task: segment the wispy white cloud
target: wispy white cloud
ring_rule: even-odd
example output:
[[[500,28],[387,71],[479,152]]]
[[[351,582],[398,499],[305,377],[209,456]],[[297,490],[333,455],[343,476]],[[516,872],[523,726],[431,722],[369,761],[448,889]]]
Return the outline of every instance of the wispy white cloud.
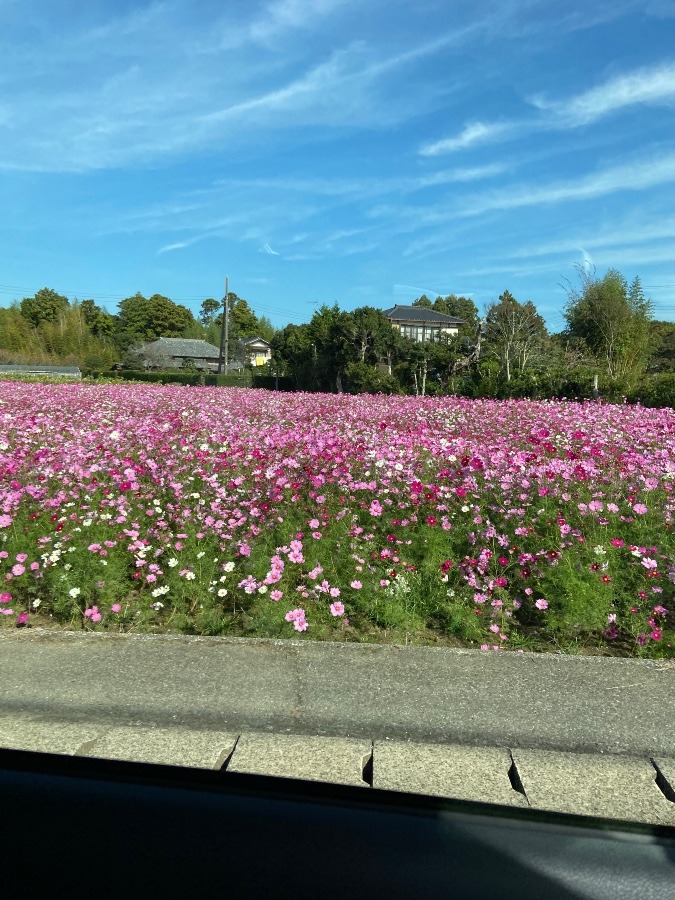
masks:
[[[325,18],[345,7],[350,5],[349,0],[276,0],[266,6],[262,12],[250,23],[247,30],[252,40],[265,44],[278,39],[281,34],[289,31],[306,30],[312,27],[318,19]]]
[[[582,254],[582,259],[581,264],[583,268],[586,273],[591,273],[595,266],[592,256],[584,249],[580,247],[579,249]]]
[[[639,104],[652,105],[675,105],[675,62],[669,61],[646,67],[618,75],[586,91],[564,100],[549,100],[541,95],[530,97],[527,101],[542,114],[539,118],[524,118],[508,120],[473,122],[466,124],[459,134],[422,144],[418,150],[421,156],[438,156],[478,146],[520,138],[537,131],[556,131],[588,125],[610,114]]]
[[[258,252],[274,256],[279,256],[280,254],[276,251],[272,249],[269,243],[264,243],[263,247],[259,248]]]
[[[508,254],[508,258],[529,258],[570,252],[582,246],[586,248],[602,250],[609,248],[616,248],[627,245],[675,239],[675,216],[660,216],[656,213],[646,216],[644,211],[636,222],[636,213],[626,220],[617,220],[612,223],[598,227],[592,234],[587,231],[576,237],[568,233],[560,235],[554,240],[535,243],[513,249]]]
[[[197,235],[183,241],[179,241],[168,244],[161,247],[157,250],[157,255],[187,248],[207,238],[215,236],[215,232],[208,232],[208,233]]]
[[[433,298],[449,293],[433,289],[426,288],[405,284],[395,283],[392,287],[392,293],[397,296],[409,296],[413,294],[417,297],[424,295],[428,297]]]
[[[469,148],[475,145],[487,143],[513,136],[520,123],[514,122],[474,122],[466,125],[458,135],[433,142],[422,144],[419,153],[424,156],[435,156]]]
[[[579,200],[589,200],[623,191],[639,191],[675,181],[675,152],[659,157],[653,157],[598,170],[580,178],[540,185],[526,184],[515,185],[504,190],[472,196],[459,213],[466,216],[473,216],[494,210],[506,210],[531,206],[548,205]]]
[[[549,101],[542,97],[533,98],[531,102],[539,109],[552,114],[562,124],[572,126],[586,125],[612,113],[639,104],[659,105],[675,103],[675,62],[670,61],[655,66],[643,68],[619,75],[570,99],[561,101]]]

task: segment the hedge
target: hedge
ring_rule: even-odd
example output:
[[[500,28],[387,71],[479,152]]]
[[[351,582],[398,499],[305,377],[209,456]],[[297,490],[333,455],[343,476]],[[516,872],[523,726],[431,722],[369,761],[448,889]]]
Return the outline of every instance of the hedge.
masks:
[[[111,378],[132,381],[168,384],[172,383],[193,386],[203,385],[225,387],[251,387],[252,381],[250,375],[246,373],[242,375],[229,375],[203,372],[159,371],[129,370],[119,370],[107,372],[90,372],[86,373],[90,377]]]

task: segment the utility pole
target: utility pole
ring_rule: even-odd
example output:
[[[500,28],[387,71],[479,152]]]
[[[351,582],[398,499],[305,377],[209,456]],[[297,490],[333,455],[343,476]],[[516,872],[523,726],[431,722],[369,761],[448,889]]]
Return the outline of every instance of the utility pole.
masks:
[[[225,283],[225,290],[224,307],[221,325],[220,352],[219,354],[218,373],[222,373],[224,359],[225,374],[227,374],[228,361],[229,325],[229,300],[228,279],[226,276]]]

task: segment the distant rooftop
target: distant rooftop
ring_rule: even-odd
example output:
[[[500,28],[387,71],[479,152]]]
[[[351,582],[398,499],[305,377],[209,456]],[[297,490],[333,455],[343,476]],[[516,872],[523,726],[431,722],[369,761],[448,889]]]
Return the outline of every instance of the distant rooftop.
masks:
[[[459,325],[464,324],[464,320],[456,317],[441,313],[427,307],[417,306],[396,305],[393,307],[384,311],[384,315],[392,321],[411,322],[417,322],[452,325]]]
[[[155,341],[146,344],[143,348],[144,353],[151,352],[170,357],[181,357],[199,359],[213,359],[218,360],[220,356],[220,349],[205,341],[196,339],[170,338],[161,337]]]

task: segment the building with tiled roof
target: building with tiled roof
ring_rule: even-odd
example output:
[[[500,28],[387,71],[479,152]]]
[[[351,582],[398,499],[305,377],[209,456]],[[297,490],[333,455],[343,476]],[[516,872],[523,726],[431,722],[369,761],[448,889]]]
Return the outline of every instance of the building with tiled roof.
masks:
[[[388,318],[394,328],[405,337],[416,342],[437,341],[441,335],[452,336],[458,333],[460,326],[464,324],[464,320],[437,311],[423,306],[412,306],[398,305],[384,311],[384,315]]]

